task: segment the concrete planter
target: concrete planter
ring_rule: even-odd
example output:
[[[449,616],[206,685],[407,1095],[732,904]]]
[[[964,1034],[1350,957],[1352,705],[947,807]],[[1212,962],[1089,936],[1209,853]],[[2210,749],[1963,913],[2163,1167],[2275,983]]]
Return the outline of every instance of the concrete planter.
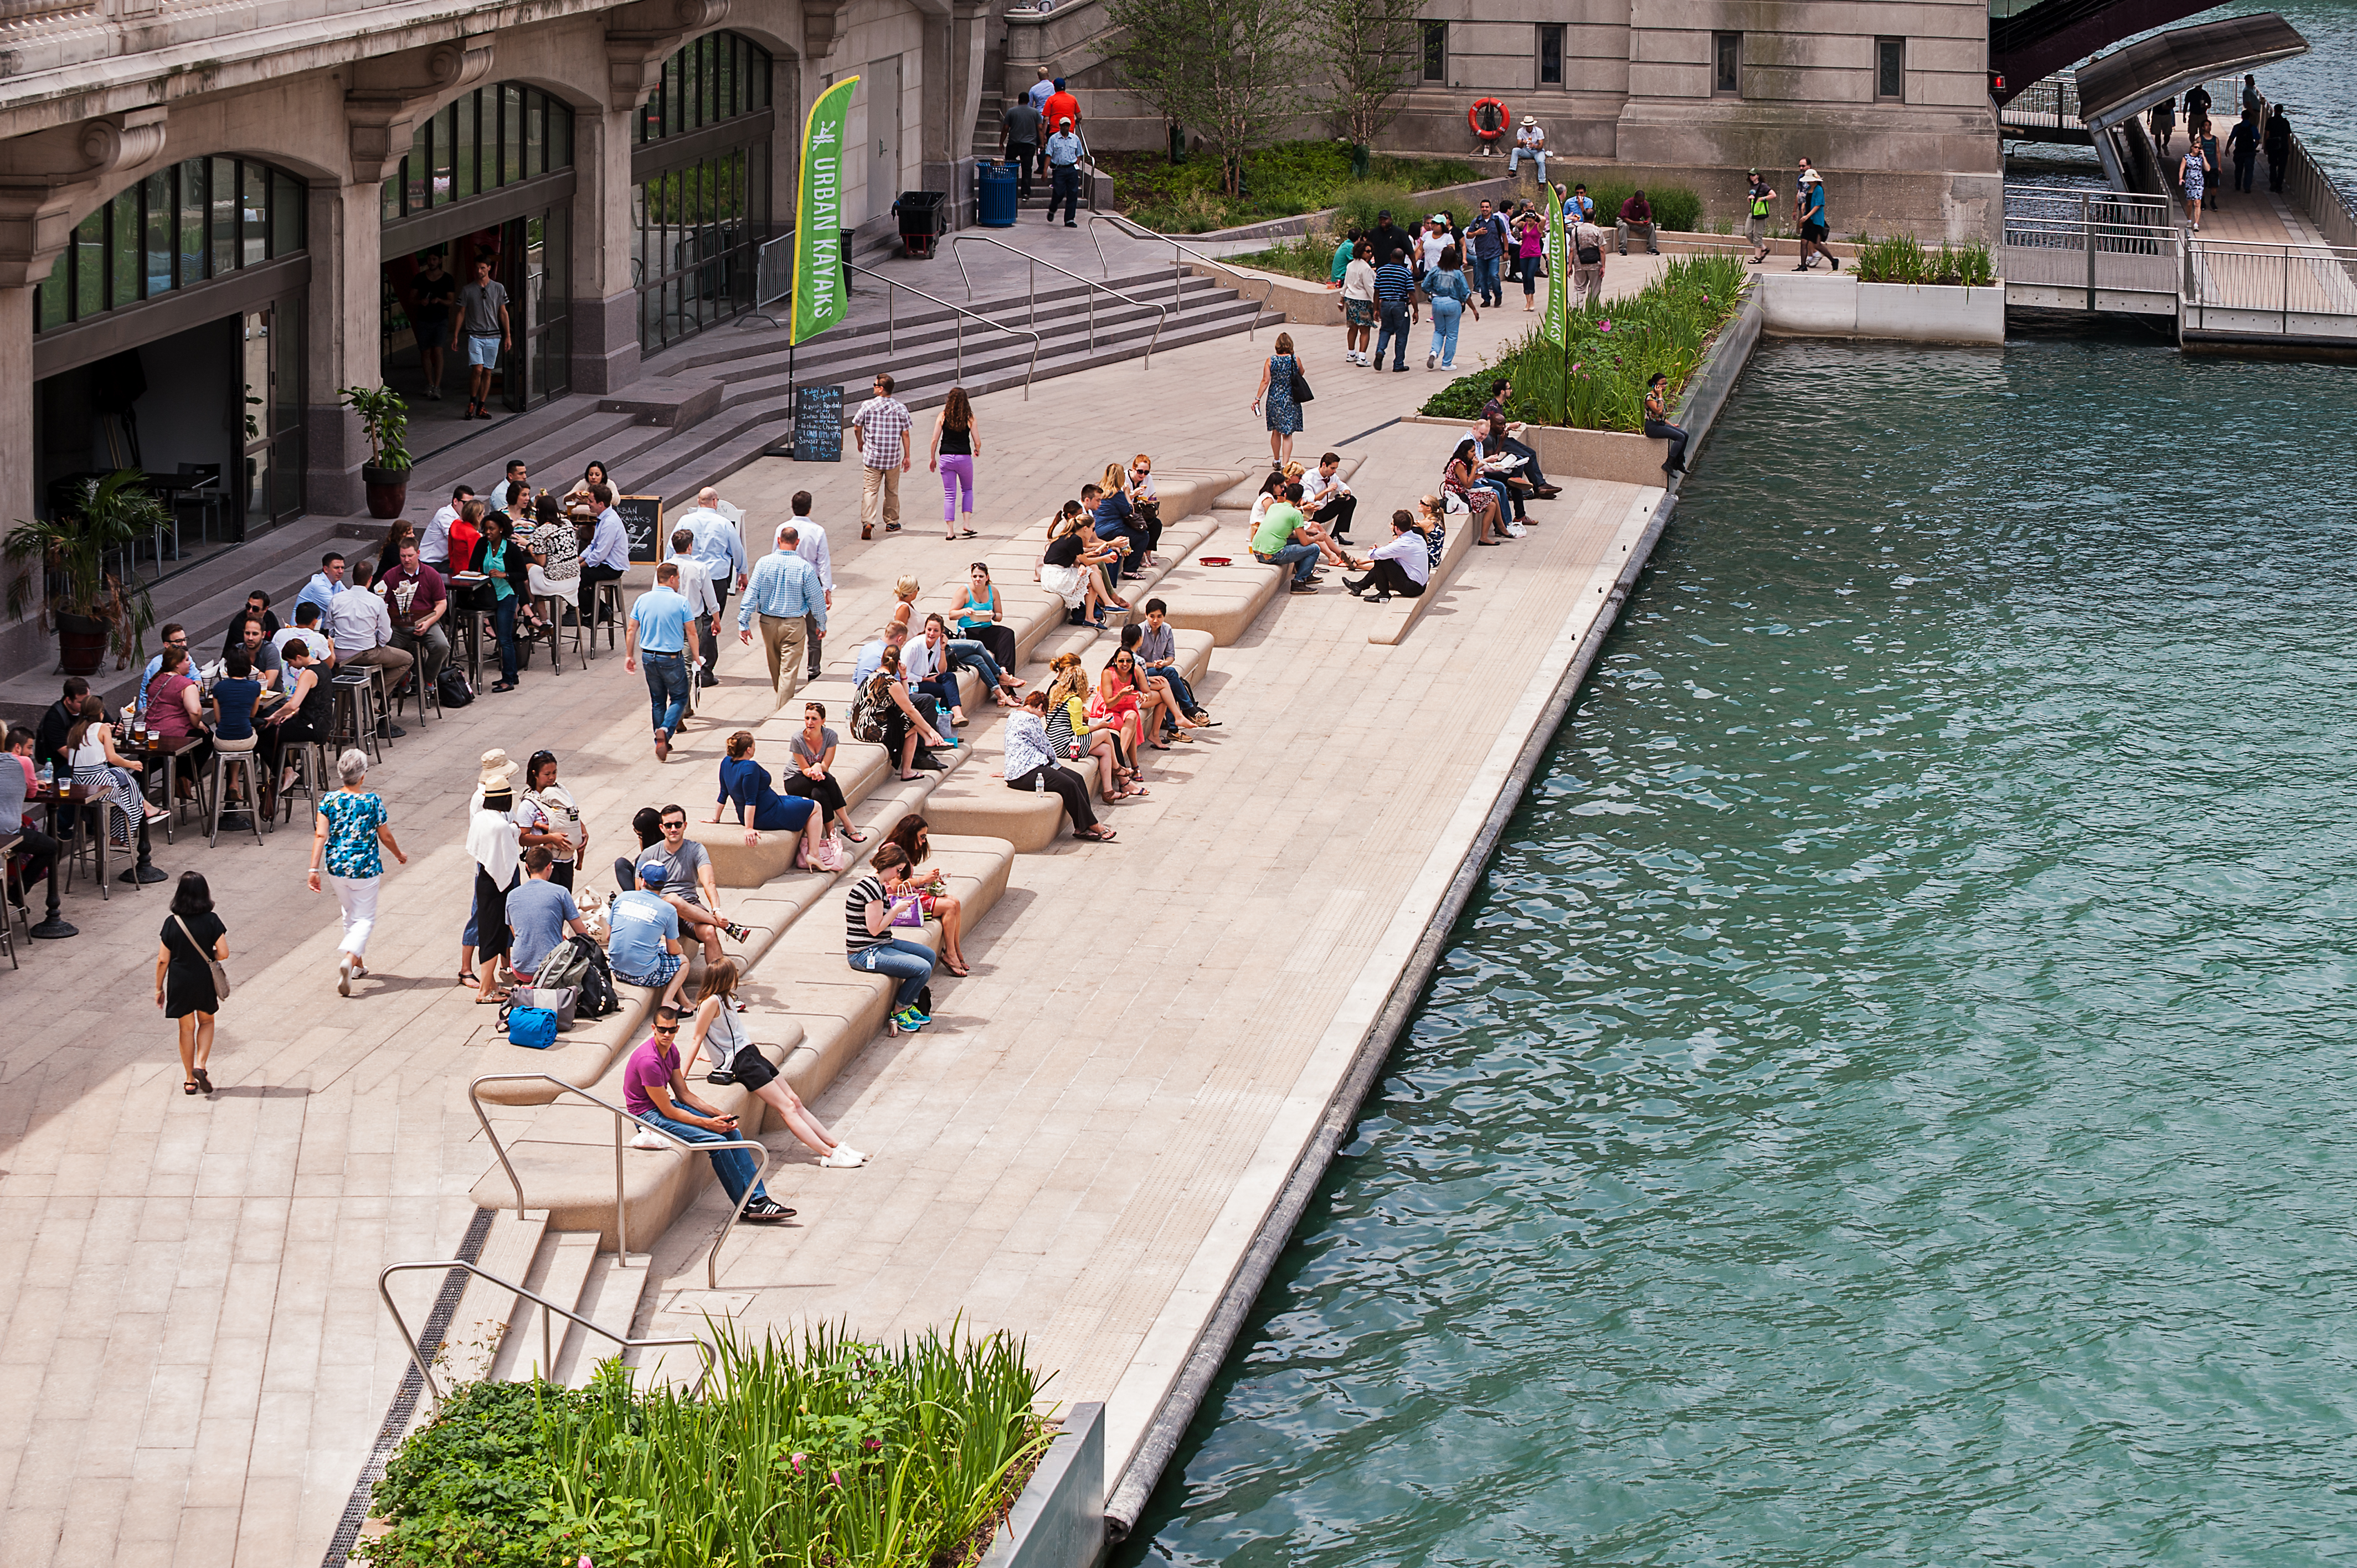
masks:
[[[1862,283],[1846,274],[1824,277],[1767,274],[1758,280],[1767,331],[1779,336],[1863,338],[1932,343],[2002,344],[2005,334],[2005,292],[2002,283],[1980,287]]]
[[[1104,1407],[1101,1402],[1072,1405],[1045,1459],[1030,1478],[983,1561],[982,1568],[1094,1568],[1105,1547]]]

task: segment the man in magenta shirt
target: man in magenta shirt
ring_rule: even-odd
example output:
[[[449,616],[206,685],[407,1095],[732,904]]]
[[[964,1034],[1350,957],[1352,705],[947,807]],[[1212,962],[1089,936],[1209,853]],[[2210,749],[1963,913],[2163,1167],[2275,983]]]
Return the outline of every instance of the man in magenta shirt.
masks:
[[[687,1090],[677,1049],[680,1013],[673,1007],[658,1009],[651,1036],[633,1051],[625,1068],[625,1104],[630,1113],[689,1144],[724,1143],[740,1137],[736,1119],[696,1099]],[[773,1223],[791,1217],[796,1211],[775,1203],[755,1179],[758,1168],[750,1155],[741,1148],[713,1149],[707,1156],[733,1204],[743,1199],[742,1219],[750,1223]]]

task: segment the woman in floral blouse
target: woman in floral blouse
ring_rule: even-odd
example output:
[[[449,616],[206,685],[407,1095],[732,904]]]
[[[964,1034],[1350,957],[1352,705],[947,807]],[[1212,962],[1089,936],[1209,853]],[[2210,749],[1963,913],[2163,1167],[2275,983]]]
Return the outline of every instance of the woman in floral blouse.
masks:
[[[311,891],[321,891],[322,866],[339,898],[344,932],[338,953],[339,993],[349,997],[353,977],[366,974],[364,952],[374,921],[382,868],[379,844],[404,865],[407,859],[395,842],[382,798],[362,789],[369,760],[364,751],[352,747],[340,755],[337,766],[343,787],[318,800],[307,881]]]

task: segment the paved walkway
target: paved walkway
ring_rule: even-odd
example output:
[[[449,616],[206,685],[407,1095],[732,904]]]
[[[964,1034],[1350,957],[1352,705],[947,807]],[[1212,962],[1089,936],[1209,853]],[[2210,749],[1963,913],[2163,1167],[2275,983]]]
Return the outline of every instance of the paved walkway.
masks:
[[[386,882],[370,980],[347,1002],[333,993],[334,903],[302,887],[309,832],[156,847],[161,866],[205,871],[228,925],[237,990],[222,1013],[213,1101],[187,1098],[149,979],[167,886],[69,898],[80,940],[34,946],[0,987],[17,1021],[0,1047],[1,1564],[316,1564],[404,1369],[373,1283],[385,1262],[449,1255],[472,1214],[466,1192],[489,1165],[462,1090],[491,1017],[450,983],[468,889],[460,811],[481,750],[557,747],[602,856],[640,803],[708,797],[718,737],[698,727],[668,769],[651,761],[640,682],[614,659],[526,682],[396,743],[373,778],[411,861]],[[870,1328],[969,1314],[1028,1328],[1067,1397],[1112,1387],[1381,918],[1530,668],[1617,497],[1572,489],[1527,543],[1477,558],[1406,646],[1379,656],[1351,634],[1356,606],[1339,594],[1280,603],[1214,667],[1222,739],[1169,762],[1151,800],[1118,809],[1119,847],[1022,857],[1009,898],[973,940],[976,977],[941,985],[942,1025],[912,1041],[877,1043],[822,1106],[877,1162],[821,1188],[789,1164],[806,1224],[731,1256],[758,1317],[847,1311]],[[1249,404],[1266,332],[1103,369],[981,403],[983,531],[1013,534],[1114,457],[1146,449],[1169,467],[1246,466],[1266,451]],[[909,533],[858,542],[854,468],[769,462],[725,488],[763,523],[794,488],[813,489],[838,561],[837,655],[883,618],[898,574],[946,581],[980,551],[928,535],[923,467],[910,477]],[[1303,454],[1411,411],[1443,378],[1380,376],[1341,364],[1339,328],[1299,332],[1317,393]],[[1431,477],[1422,450],[1369,495],[1363,535]],[[1467,327],[1460,366],[1525,328],[1513,308]],[[762,682],[758,652],[732,648],[722,667],[730,684]],[[1378,456],[1411,448],[1386,430]]]

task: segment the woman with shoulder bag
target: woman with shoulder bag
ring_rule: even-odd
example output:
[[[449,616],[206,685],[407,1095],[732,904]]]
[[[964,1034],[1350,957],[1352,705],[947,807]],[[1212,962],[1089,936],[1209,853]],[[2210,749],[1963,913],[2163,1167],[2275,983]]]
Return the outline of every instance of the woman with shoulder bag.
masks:
[[[725,959],[707,968],[688,1031],[687,1057],[701,1049],[711,1067],[706,1082],[740,1085],[775,1110],[789,1131],[818,1157],[825,1168],[857,1168],[868,1156],[841,1143],[804,1105],[751,1039],[734,996],[741,973],[737,960]]]
[[[1294,343],[1288,332],[1278,333],[1272,355],[1265,360],[1262,377],[1252,409],[1257,413],[1265,411],[1273,462],[1280,464],[1292,456],[1292,437],[1304,427],[1297,390],[1298,372]]]
[[[161,934],[156,966],[155,1004],[178,1025],[178,1049],[184,1070],[184,1095],[212,1094],[213,1087],[207,1069],[215,1033],[215,1019],[227,986],[221,962],[228,955],[225,925],[215,913],[205,876],[192,870],[181,875]]]

